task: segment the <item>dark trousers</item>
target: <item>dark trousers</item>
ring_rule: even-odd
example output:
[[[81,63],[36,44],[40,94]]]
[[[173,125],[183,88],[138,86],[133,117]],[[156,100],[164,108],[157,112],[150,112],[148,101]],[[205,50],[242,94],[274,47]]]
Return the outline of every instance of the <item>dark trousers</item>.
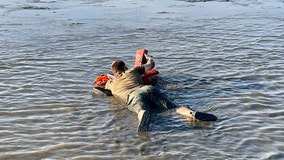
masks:
[[[147,110],[149,111],[154,109],[154,110],[158,112],[163,111],[169,109],[177,108],[177,105],[167,97],[164,93],[160,92],[160,90],[153,86],[149,85],[145,85],[138,88],[136,90],[129,94],[127,102],[127,107],[132,111],[137,113],[138,114],[140,110]]]

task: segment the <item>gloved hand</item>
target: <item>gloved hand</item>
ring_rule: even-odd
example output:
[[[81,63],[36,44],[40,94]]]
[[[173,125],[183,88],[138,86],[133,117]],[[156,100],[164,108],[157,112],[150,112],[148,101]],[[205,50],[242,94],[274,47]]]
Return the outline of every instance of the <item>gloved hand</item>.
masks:
[[[148,54],[145,54],[145,57],[147,61],[152,58],[154,57]]]

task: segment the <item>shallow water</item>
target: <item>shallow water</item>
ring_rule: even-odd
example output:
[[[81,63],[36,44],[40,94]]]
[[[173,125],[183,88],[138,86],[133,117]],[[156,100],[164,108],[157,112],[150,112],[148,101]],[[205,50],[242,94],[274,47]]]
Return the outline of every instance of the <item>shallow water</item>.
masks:
[[[264,1],[199,2],[166,0],[162,3],[158,0],[146,1],[96,0],[66,1],[46,0],[2,0],[0,4],[0,95],[1,99],[0,104],[0,159],[6,160],[25,159],[70,159],[74,160],[91,159],[284,159],[284,132],[283,128],[284,112],[283,106],[284,92],[284,53],[284,8],[283,1],[274,0]],[[136,134],[137,121],[135,115],[128,110],[119,108],[118,102],[111,97],[92,95],[92,81],[98,75],[108,73],[111,62],[116,59],[125,60],[131,67],[134,63],[135,51],[145,47],[155,59],[157,69],[161,72],[160,76],[166,85],[163,90],[180,105],[187,105],[196,110],[214,114],[220,119],[214,123],[193,122],[171,111],[153,116],[149,133]]]

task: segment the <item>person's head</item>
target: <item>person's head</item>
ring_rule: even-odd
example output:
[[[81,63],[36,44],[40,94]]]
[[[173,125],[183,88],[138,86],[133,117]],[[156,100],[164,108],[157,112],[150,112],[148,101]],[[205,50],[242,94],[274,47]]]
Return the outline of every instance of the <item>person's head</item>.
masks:
[[[111,66],[111,69],[114,75],[115,76],[116,76],[121,73],[125,71],[126,69],[127,71],[127,68],[124,62],[120,60],[116,60],[118,61],[114,61]]]

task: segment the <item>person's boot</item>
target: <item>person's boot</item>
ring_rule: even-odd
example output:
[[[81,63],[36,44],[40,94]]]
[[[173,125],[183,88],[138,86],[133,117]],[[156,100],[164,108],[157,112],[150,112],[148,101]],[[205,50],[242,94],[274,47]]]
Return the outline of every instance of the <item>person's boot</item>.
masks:
[[[151,119],[149,111],[145,110],[141,110],[140,112],[139,110],[138,116],[139,124],[137,130],[137,132],[147,132],[149,127],[150,121],[150,117]]]
[[[207,113],[201,112],[196,111],[198,112],[196,112],[191,110],[190,108],[186,107],[180,107],[176,109],[177,113],[178,113],[185,116],[190,117],[197,120],[204,121],[216,121],[217,119],[217,117],[215,115]]]

